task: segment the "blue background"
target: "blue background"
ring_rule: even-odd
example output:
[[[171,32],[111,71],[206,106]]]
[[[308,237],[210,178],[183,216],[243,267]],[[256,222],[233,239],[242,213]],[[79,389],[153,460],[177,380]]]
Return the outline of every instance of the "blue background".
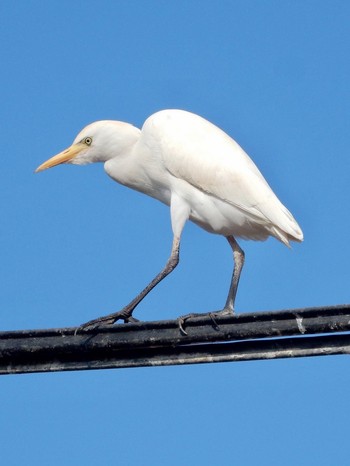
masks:
[[[68,146],[82,127],[97,119],[118,119],[140,126],[151,113],[164,108],[182,108],[200,114],[221,127],[237,140],[253,158],[281,200],[293,212],[305,234],[305,242],[290,250],[271,238],[266,243],[240,242],[247,256],[236,304],[237,312],[286,309],[349,302],[349,44],[350,2],[337,0],[193,1],[51,1],[1,1],[0,10],[1,233],[0,302],[2,330],[75,326],[90,319],[120,309],[144,286],[164,264],[171,248],[171,226],[166,206],[116,184],[104,174],[102,165],[59,167],[35,176],[32,172],[41,162]],[[1,462],[7,465],[117,465],[213,465],[348,464],[350,363],[347,356],[243,363],[8,376],[0,378],[1,414],[0,418]],[[218,309],[224,304],[232,268],[232,258],[227,242],[188,223],[183,236],[181,261],[178,269],[139,306],[134,316],[146,320],[169,319],[185,313]]]

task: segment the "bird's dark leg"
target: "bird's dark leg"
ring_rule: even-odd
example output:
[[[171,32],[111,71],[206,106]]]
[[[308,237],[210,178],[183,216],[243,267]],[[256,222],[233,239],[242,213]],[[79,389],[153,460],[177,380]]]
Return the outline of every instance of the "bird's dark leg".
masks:
[[[233,251],[234,263],[234,268],[230,287],[225,306],[223,310],[232,313],[234,312],[234,305],[237,291],[241,273],[244,264],[245,256],[244,251],[242,250],[233,236],[228,236],[227,239]]]
[[[88,322],[80,326],[78,329],[89,329],[97,327],[101,325],[109,325],[113,324],[118,320],[124,320],[124,322],[137,322],[137,320],[132,317],[132,313],[136,307],[154,287],[175,269],[179,262],[180,237],[174,236],[172,247],[171,254],[164,268],[131,302],[120,311],[95,319]]]
[[[192,317],[204,316],[208,315],[211,319],[215,327],[219,327],[218,326],[215,320],[215,316],[225,315],[229,315],[234,313],[234,305],[239,282],[240,277],[241,273],[244,263],[245,255],[243,250],[242,250],[233,236],[228,236],[226,237],[233,251],[234,264],[234,268],[228,295],[227,298],[224,309],[220,311],[211,312],[207,313],[194,313],[183,316],[178,319],[180,331],[185,335],[188,333],[184,330],[183,326],[186,320]]]

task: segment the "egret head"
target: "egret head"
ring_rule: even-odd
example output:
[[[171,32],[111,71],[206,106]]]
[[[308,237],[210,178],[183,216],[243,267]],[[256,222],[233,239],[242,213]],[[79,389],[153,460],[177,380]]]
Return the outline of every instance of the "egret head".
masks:
[[[97,162],[104,162],[129,150],[137,140],[139,138],[140,130],[130,124],[118,121],[102,120],[93,123],[85,127],[77,136],[71,146],[46,161],[37,168],[34,172],[39,172],[57,165],[67,163],[81,165]]]

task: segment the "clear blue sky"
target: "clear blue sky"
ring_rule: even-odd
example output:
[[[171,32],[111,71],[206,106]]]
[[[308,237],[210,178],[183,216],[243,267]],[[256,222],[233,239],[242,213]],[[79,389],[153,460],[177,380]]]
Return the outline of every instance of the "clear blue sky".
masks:
[[[303,228],[306,241],[290,250],[272,239],[264,243],[240,242],[247,255],[236,305],[239,312],[349,303],[349,141],[350,3],[345,0],[185,1],[52,1],[1,1],[0,6],[0,40],[1,208],[0,326],[2,330],[74,326],[125,305],[164,264],[171,247],[171,230],[167,207],[118,185],[106,176],[101,165],[83,167],[63,166],[34,176],[33,170],[42,162],[70,144],[81,127],[97,119],[118,119],[140,126],[151,113],[163,108],[182,108],[201,114],[227,131],[246,149]],[[348,465],[350,372],[348,357],[320,358],[192,366],[9,376],[0,378],[1,414],[0,418],[1,462],[8,466],[27,465],[249,465]],[[141,304],[134,316],[148,321],[174,317],[189,312],[201,312],[220,308],[225,301],[232,264],[230,251],[225,241],[188,223],[183,236],[181,264],[176,271]]]

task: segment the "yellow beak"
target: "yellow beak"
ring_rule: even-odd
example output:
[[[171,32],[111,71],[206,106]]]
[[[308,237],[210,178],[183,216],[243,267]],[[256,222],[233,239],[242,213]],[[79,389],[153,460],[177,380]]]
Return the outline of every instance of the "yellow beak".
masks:
[[[63,163],[67,163],[71,161],[75,157],[87,146],[81,143],[76,143],[78,144],[74,144],[67,149],[54,156],[46,161],[38,167],[35,171],[35,173],[39,172]]]

